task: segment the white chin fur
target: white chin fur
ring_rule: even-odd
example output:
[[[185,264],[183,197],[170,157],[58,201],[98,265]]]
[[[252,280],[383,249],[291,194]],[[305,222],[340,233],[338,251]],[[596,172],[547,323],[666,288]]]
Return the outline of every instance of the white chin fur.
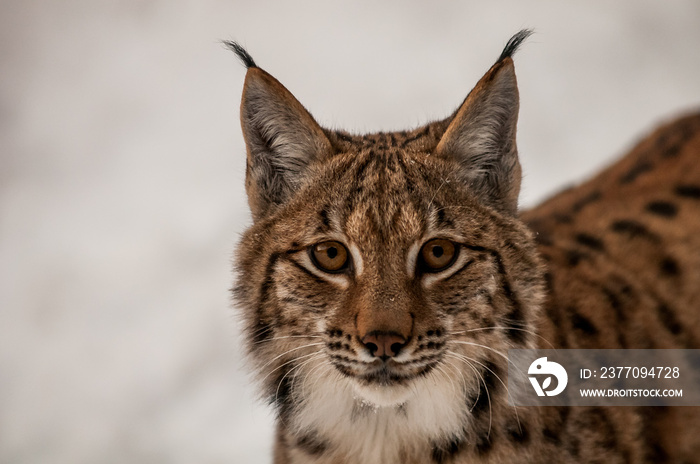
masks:
[[[353,389],[357,395],[357,399],[375,407],[394,407],[406,403],[415,393],[415,388],[412,388],[408,385],[382,386],[380,385],[363,385],[353,382]]]
[[[361,463],[401,462],[401,452],[411,448],[422,447],[429,451],[431,441],[455,435],[465,428],[469,414],[465,404],[464,385],[459,381],[465,377],[450,378],[438,371],[434,371],[425,376],[419,377],[406,385],[386,386],[363,385],[351,378],[343,376],[333,368],[321,372],[309,385],[294,420],[294,429],[301,431],[315,430],[337,447],[337,462]]]

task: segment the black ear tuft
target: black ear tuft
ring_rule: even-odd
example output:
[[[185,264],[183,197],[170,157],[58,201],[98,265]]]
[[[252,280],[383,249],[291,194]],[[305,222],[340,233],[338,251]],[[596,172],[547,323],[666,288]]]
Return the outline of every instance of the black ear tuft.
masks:
[[[244,65],[248,68],[258,68],[252,57],[250,55],[241,45],[236,42],[232,41],[223,41],[224,45],[235,53]]]
[[[497,63],[501,61],[506,58],[511,57],[517,50],[524,40],[534,33],[532,29],[523,29],[510,38],[497,61]]]

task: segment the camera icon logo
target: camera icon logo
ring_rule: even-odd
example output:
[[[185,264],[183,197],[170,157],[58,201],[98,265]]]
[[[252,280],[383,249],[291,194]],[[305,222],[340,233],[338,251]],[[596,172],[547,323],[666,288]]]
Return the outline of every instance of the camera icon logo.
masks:
[[[563,366],[555,362],[547,360],[547,356],[535,360],[528,369],[529,379],[538,396],[555,396],[561,393],[565,388],[568,382],[568,375]],[[557,382],[554,388],[550,389],[552,382],[552,377],[556,378]],[[537,376],[542,377],[547,374],[541,385]]]

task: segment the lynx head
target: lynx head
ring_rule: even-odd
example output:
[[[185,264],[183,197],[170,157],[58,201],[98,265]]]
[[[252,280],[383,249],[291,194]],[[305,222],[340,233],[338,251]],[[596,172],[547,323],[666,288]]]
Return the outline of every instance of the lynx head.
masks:
[[[483,388],[490,389],[490,402],[495,402],[501,385],[487,379],[506,371],[505,350],[533,346],[532,332],[541,295],[541,272],[531,235],[516,215],[521,176],[515,140],[519,102],[512,54],[530,31],[523,31],[511,39],[500,57],[451,116],[410,131],[357,135],[322,128],[286,88],[264,70],[236,43],[228,43],[248,67],[241,105],[241,122],[247,149],[246,188],[254,222],[242,238],[236,254],[237,282],[233,293],[243,312],[249,351],[267,395],[286,422],[303,421],[304,411],[326,401],[325,417],[342,413],[341,396],[356,404],[352,407],[403,408],[423,401],[415,397],[432,388],[433,396],[459,397],[450,404],[437,402],[429,407],[458,409],[453,422],[469,422],[488,398]]]

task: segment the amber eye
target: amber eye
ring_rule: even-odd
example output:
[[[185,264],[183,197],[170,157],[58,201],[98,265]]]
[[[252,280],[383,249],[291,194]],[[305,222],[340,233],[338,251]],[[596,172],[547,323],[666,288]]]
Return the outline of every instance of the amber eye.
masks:
[[[453,243],[447,239],[433,239],[425,243],[421,249],[420,254],[420,259],[422,266],[426,272],[438,272],[444,270],[453,264],[457,256],[458,247]]]
[[[310,255],[314,264],[320,269],[326,272],[335,273],[342,271],[348,265],[348,252],[344,245],[336,241],[326,241],[312,246],[310,250]]]

